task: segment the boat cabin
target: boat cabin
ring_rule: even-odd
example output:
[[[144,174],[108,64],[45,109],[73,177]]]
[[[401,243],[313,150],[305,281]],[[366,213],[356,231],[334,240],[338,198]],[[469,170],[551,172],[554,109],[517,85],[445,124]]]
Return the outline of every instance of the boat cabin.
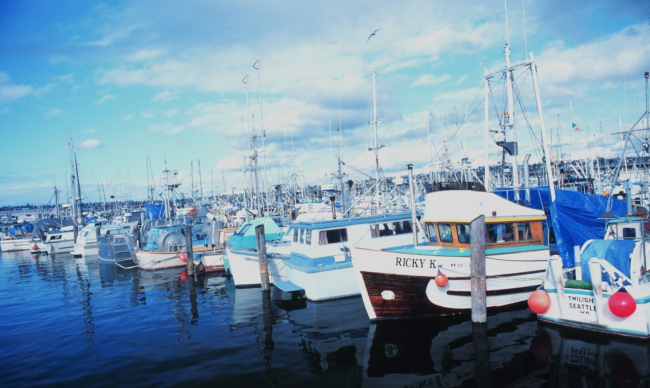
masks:
[[[486,231],[485,240],[487,249],[531,245],[545,245],[542,222],[546,218],[543,211],[529,208],[516,204],[491,193],[468,191],[441,191],[427,195],[425,214],[423,218],[425,229],[430,245],[453,248],[470,248],[470,225],[472,221],[481,215],[485,216]]]

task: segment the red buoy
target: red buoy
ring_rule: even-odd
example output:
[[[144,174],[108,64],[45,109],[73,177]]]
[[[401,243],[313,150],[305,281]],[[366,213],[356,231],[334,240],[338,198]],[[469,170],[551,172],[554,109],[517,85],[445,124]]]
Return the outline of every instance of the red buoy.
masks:
[[[32,248],[32,250],[37,250],[38,248],[38,246],[37,245],[33,245]]]
[[[625,318],[629,317],[635,312],[636,308],[636,302],[632,296],[622,287],[609,298],[608,303],[609,308],[612,313],[618,317]]]
[[[437,286],[442,287],[446,286],[448,283],[448,277],[443,273],[439,271],[435,279],[435,282]]]
[[[531,294],[528,299],[528,303],[529,307],[534,313],[539,314],[544,314],[549,310],[551,303],[550,297],[546,291],[541,289],[538,289]]]
[[[183,252],[179,252],[178,255],[177,255],[180,260],[184,262],[187,260],[186,254]]]

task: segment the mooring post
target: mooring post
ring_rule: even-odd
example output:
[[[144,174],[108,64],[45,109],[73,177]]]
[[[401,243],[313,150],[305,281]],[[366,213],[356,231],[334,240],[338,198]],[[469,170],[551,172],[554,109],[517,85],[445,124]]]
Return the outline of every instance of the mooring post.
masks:
[[[492,385],[490,383],[491,369],[489,347],[487,332],[487,323],[472,323],[473,334],[475,365],[475,379],[476,383],[475,386],[479,388],[488,388]]]
[[[265,237],[265,232],[264,225],[260,224],[255,227],[258,255],[262,291],[269,291],[270,289],[268,267],[266,252]]]
[[[193,276],[194,274],[193,250],[192,243],[192,226],[188,224],[185,228],[186,247],[187,265],[187,272],[188,276]]]
[[[470,225],[470,231],[471,235],[470,239],[471,269],[471,296],[472,322],[477,323],[485,323],[487,319],[486,308],[486,288],[485,247],[485,239],[486,231],[484,214],[473,220]]]

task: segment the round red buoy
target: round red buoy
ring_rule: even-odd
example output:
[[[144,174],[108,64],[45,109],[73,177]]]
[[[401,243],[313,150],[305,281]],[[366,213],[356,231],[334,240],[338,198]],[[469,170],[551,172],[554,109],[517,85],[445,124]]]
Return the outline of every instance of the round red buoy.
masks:
[[[187,260],[186,254],[183,252],[179,252],[178,255],[177,255],[180,260],[184,262]]]
[[[187,272],[183,271],[180,275],[180,279],[182,280],[186,280],[187,276],[188,276]]]
[[[609,308],[612,313],[618,317],[625,318],[629,317],[635,312],[636,308],[636,302],[632,296],[623,287],[616,292],[609,298],[608,303]]]
[[[541,289],[538,289],[531,294],[528,299],[528,303],[529,307],[534,313],[539,314],[544,314],[549,310],[551,303],[550,297],[546,291]]]
[[[38,248],[38,246],[37,245],[33,245],[32,248],[32,250],[37,250]]]
[[[443,287],[447,285],[448,283],[448,278],[444,273],[440,272],[439,272],[436,277],[435,280],[436,285],[440,287]]]

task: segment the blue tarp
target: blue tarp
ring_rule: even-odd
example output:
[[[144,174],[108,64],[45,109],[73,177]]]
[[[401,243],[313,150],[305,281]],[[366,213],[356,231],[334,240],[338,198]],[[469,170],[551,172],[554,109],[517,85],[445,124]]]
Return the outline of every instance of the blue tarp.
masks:
[[[149,219],[154,220],[159,219],[164,217],[165,212],[165,208],[164,204],[147,204],[146,207],[146,218]]]
[[[598,218],[607,211],[607,197],[583,194],[578,192],[563,190],[556,190],[556,199],[551,205],[551,218],[557,246],[565,268],[575,266],[574,246],[582,246],[587,241],[593,239],[603,239],[606,228],[606,221]],[[626,216],[626,202],[616,199],[612,199],[612,208],[610,212],[619,217]]]
[[[626,276],[630,278],[630,256],[637,242],[633,240],[594,240],[589,244],[581,254],[582,280],[591,281],[591,276],[589,270],[589,260],[594,257],[605,260],[612,265]],[[608,281],[610,276],[603,274],[603,280]]]
[[[555,189],[556,201],[551,204],[550,197],[550,190],[548,186],[540,187],[530,188],[530,200],[525,202],[525,190],[520,190],[520,204],[537,209],[544,210],[551,222],[558,250],[563,262],[563,266],[567,268],[575,265],[573,245],[581,246],[587,241],[593,239],[603,239],[607,222],[597,219],[606,212],[608,197],[589,195],[574,191]],[[609,211],[620,218],[626,214],[626,202],[616,199],[612,199],[612,209]],[[497,189],[494,193],[514,202],[514,189]]]

